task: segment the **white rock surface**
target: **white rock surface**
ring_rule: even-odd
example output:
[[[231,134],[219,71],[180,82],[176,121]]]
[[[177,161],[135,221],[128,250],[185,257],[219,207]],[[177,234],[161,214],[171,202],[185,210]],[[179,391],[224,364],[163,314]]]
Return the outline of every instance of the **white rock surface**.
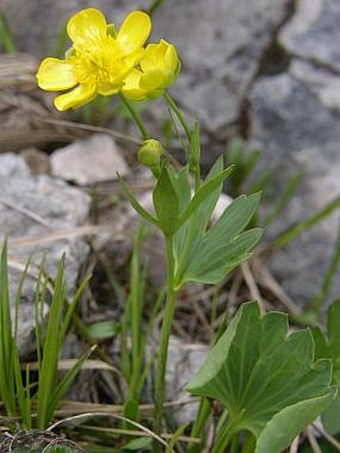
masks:
[[[96,134],[84,140],[79,140],[65,147],[55,151],[50,158],[52,175],[59,177],[65,180],[74,182],[80,185],[85,186],[97,183],[110,181],[117,179],[117,172],[122,176],[128,175],[128,166],[119,149],[112,138],[105,134]]]

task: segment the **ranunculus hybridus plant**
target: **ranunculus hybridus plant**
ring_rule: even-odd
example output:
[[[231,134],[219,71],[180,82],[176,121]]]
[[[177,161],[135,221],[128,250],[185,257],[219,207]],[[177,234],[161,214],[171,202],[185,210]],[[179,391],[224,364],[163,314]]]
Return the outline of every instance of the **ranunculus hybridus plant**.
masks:
[[[145,48],[145,43],[151,33],[151,19],[147,14],[141,11],[133,11],[127,16],[118,32],[113,24],[107,24],[105,17],[100,11],[94,8],[89,8],[81,11],[69,19],[67,26],[67,32],[73,43],[72,47],[66,52],[65,59],[61,59],[49,57],[43,60],[38,70],[37,76],[39,88],[50,91],[69,91],[56,97],[54,103],[57,109],[62,111],[72,108],[77,108],[91,101],[98,95],[112,95],[122,92],[131,100],[141,100],[161,96],[166,88],[174,82],[179,73],[180,65],[177,53],[173,45],[162,40],[157,44],[150,44]]]

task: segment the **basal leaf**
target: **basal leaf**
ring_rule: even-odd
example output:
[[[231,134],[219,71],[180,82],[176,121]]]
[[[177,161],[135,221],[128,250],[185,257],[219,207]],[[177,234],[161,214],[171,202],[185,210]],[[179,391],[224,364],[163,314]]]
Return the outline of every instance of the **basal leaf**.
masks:
[[[319,328],[313,328],[312,331],[313,336],[316,346],[316,358],[330,358],[333,362],[333,376],[332,381],[338,388],[338,396],[330,406],[325,411],[322,416],[322,420],[325,428],[329,433],[334,434],[340,431],[340,361],[340,300],[336,300],[329,308],[328,312],[327,333],[327,339],[323,334]]]
[[[322,415],[322,420],[324,427],[329,434],[333,435],[337,434],[340,430],[340,390],[338,386],[338,392],[337,396],[333,402],[326,408]]]
[[[271,312],[261,318],[258,305],[254,302],[243,304],[223,335],[211,351],[207,359],[195,377],[189,382],[187,389],[193,394],[212,398],[221,402],[227,409],[235,431],[248,430],[258,439],[275,416],[282,413],[282,420],[287,409],[290,420],[294,420],[301,430],[311,422],[308,414],[318,415],[332,399],[330,386],[331,368],[330,360],[323,360],[314,365],[314,340],[309,330],[303,330],[289,334],[287,316],[278,312]],[[282,442],[290,442],[291,432],[287,427],[287,433]],[[301,403],[311,404],[308,412]],[[323,406],[317,398],[325,397]],[[272,449],[271,453],[281,452],[281,450]]]
[[[271,453],[282,452],[304,428],[315,420],[318,416],[332,401],[334,397],[334,390],[324,395],[303,401],[287,407],[274,416],[267,424],[257,440],[255,453]]]

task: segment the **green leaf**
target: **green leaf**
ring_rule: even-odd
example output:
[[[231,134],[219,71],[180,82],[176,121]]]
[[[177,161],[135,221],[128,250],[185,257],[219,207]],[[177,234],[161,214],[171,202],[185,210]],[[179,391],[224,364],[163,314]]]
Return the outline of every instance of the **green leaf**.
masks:
[[[171,177],[173,185],[176,191],[179,203],[179,210],[182,212],[187,207],[191,200],[191,191],[189,169],[187,165],[180,169],[180,171],[176,174],[172,167],[169,168],[169,176]]]
[[[7,251],[7,240],[5,240],[2,249],[0,260],[0,398],[4,404],[8,415],[15,415],[15,397],[14,374],[14,369],[12,365],[13,349],[15,347],[15,343],[12,337],[12,323],[10,309],[8,274]]]
[[[115,336],[118,333],[120,326],[118,322],[107,320],[109,321],[103,321],[91,324],[86,326],[86,330],[87,332],[92,338],[101,340],[111,338]]]
[[[44,384],[38,386],[37,399],[37,427],[40,429],[45,429],[49,422],[50,410],[50,400],[52,392],[54,392],[57,380],[57,369],[59,350],[61,346],[62,328],[62,316],[65,299],[65,283],[64,279],[65,259],[65,255],[63,255],[59,263],[55,284],[53,297],[51,303],[46,335],[43,347],[43,357],[39,369],[39,382]]]
[[[131,205],[140,216],[146,219],[146,220],[159,227],[159,223],[157,219],[146,210],[143,207],[133,195],[124,181],[121,177],[119,177],[119,181],[121,185],[122,189],[124,193]]]
[[[194,129],[192,134],[191,145],[191,151],[190,155],[189,164],[190,170],[194,173],[198,170],[199,172],[201,157],[200,132],[199,127],[199,123],[196,121],[194,124]]]
[[[318,327],[311,329],[316,346],[316,358],[330,358],[333,362],[333,373],[332,382],[338,387],[338,396],[322,415],[322,420],[325,428],[330,434],[334,434],[340,431],[340,360],[340,299],[332,303],[328,311],[327,334],[327,339]]]
[[[326,431],[332,435],[337,434],[340,430],[340,391],[338,388],[338,394],[334,401],[325,410],[322,415],[322,422]]]
[[[185,423],[178,427],[178,428],[172,437],[169,443],[165,453],[173,453],[174,450],[173,450],[176,444],[180,437],[184,432],[187,427],[188,427],[189,423]]]
[[[200,241],[207,228],[211,216],[221,194],[223,182],[201,203],[199,208],[180,228],[176,233],[174,237],[174,249],[177,273],[179,276],[187,265],[187,261],[193,250]],[[182,212],[189,204],[191,200],[191,191],[189,179],[189,174],[187,169],[186,173],[179,173],[178,179],[176,185],[178,191],[182,200],[180,208]],[[223,171],[223,156],[221,156],[215,162],[206,178],[205,184]]]
[[[303,178],[304,174],[301,171],[296,174],[292,176],[289,180],[285,189],[283,193],[273,207],[273,208],[267,215],[264,220],[264,225],[267,227],[276,219],[290,200],[291,200]]]
[[[16,48],[12,33],[10,29],[9,25],[4,13],[0,10],[0,46],[3,46],[3,49],[6,54],[14,54],[16,50]]]
[[[155,187],[153,193],[153,201],[155,210],[158,218],[159,225],[165,235],[173,235],[177,228],[177,223],[179,212],[179,200],[171,178],[169,175],[167,167],[163,169]]]
[[[259,240],[262,234],[262,230],[258,229],[250,230],[242,233],[255,212],[260,198],[260,194],[253,194],[248,197],[243,195],[234,200],[226,209],[221,217],[196,245],[189,258],[187,267],[178,278],[181,284],[186,281],[197,281],[207,283],[216,283],[219,281],[236,266],[249,257],[249,253]]]
[[[198,190],[185,210],[180,216],[177,223],[177,228],[184,224],[184,222],[190,218],[197,210],[204,200],[217,189],[230,174],[234,168],[232,166],[225,169],[218,175],[201,186],[202,187]]]
[[[125,401],[124,406],[124,416],[129,419],[138,421],[139,420],[140,412],[138,400],[130,398]]]
[[[330,216],[332,213],[340,208],[340,197],[337,197],[318,212],[305,220],[291,226],[276,238],[271,245],[272,248],[280,248],[293,240],[302,233]]]
[[[195,377],[189,382],[187,389],[194,394],[218,400],[227,408],[233,431],[248,430],[258,439],[263,435],[269,436],[273,433],[278,437],[283,436],[281,444],[288,445],[292,438],[292,431],[288,426],[286,431],[275,422],[275,416],[283,422],[295,421],[297,427],[301,430],[311,422],[308,414],[317,416],[333,398],[334,390],[329,386],[331,377],[331,363],[327,360],[321,360],[314,364],[314,342],[310,331],[306,329],[289,334],[287,315],[277,312],[272,312],[261,317],[258,305],[254,302],[243,304]],[[271,453],[279,453],[281,449],[272,448]],[[269,434],[265,434],[265,430],[270,428]]]
[[[255,453],[273,453],[283,451],[299,433],[304,430],[306,426],[314,421],[318,416],[332,401],[334,397],[334,392],[332,391],[325,395],[306,400],[285,408],[273,417],[268,423],[257,440]]]
[[[150,446],[152,442],[152,438],[150,437],[139,437],[141,438],[134,439],[130,441],[126,444],[124,445],[123,450],[134,451],[141,451]]]
[[[257,228],[244,232],[237,236],[230,242],[225,245],[221,244],[219,248],[209,248],[209,243],[204,243],[191,259],[191,265],[186,271],[181,281],[181,285],[187,281],[193,281],[211,284],[216,284],[236,267],[241,263],[249,258],[252,250],[259,241],[263,233],[262,229]]]
[[[79,358],[73,367],[69,370],[67,372],[62,379],[54,389],[48,397],[48,404],[46,408],[46,425],[52,417],[54,412],[63,396],[69,388],[85,362],[90,356],[97,346],[95,344]]]

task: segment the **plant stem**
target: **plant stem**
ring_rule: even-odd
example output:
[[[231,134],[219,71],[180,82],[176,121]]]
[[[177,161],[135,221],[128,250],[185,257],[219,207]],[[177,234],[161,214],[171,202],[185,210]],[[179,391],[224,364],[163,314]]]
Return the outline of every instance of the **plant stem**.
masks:
[[[149,6],[148,14],[151,16],[155,13],[157,9],[161,6],[164,1],[165,0],[153,0],[153,1],[150,7]]]
[[[161,431],[163,406],[165,395],[165,378],[169,341],[173,319],[175,308],[177,291],[174,288],[174,268],[173,237],[171,236],[166,237],[166,252],[167,274],[167,298],[165,312],[162,326],[156,374],[155,381],[155,401],[154,424],[154,432],[159,435]],[[161,451],[159,442],[155,442],[153,448],[154,453]]]
[[[185,132],[189,142],[191,144],[192,137],[192,133],[190,128],[181,110],[178,106],[174,99],[172,97],[168,92],[165,92],[163,96],[171,109],[172,109],[175,114],[180,122]]]
[[[238,431],[237,426],[244,414],[244,408],[236,417],[227,421],[227,425],[222,426],[219,431],[216,441],[211,453],[217,453],[224,452],[226,448],[229,444],[233,437]]]
[[[231,446],[231,453],[237,453],[239,444],[239,433],[237,433],[233,436]]]
[[[144,141],[145,140],[146,140],[150,138],[150,137],[147,130],[145,125],[140,116],[133,106],[128,100],[122,93],[120,93],[120,97],[125,106],[128,110],[135,123],[140,131]]]
[[[194,438],[200,438],[201,440],[200,445],[195,445],[191,446],[187,449],[187,453],[195,453],[203,451],[204,445],[205,427],[208,419],[211,413],[211,405],[207,398],[201,398],[199,407],[196,418],[193,425],[190,436]]]

